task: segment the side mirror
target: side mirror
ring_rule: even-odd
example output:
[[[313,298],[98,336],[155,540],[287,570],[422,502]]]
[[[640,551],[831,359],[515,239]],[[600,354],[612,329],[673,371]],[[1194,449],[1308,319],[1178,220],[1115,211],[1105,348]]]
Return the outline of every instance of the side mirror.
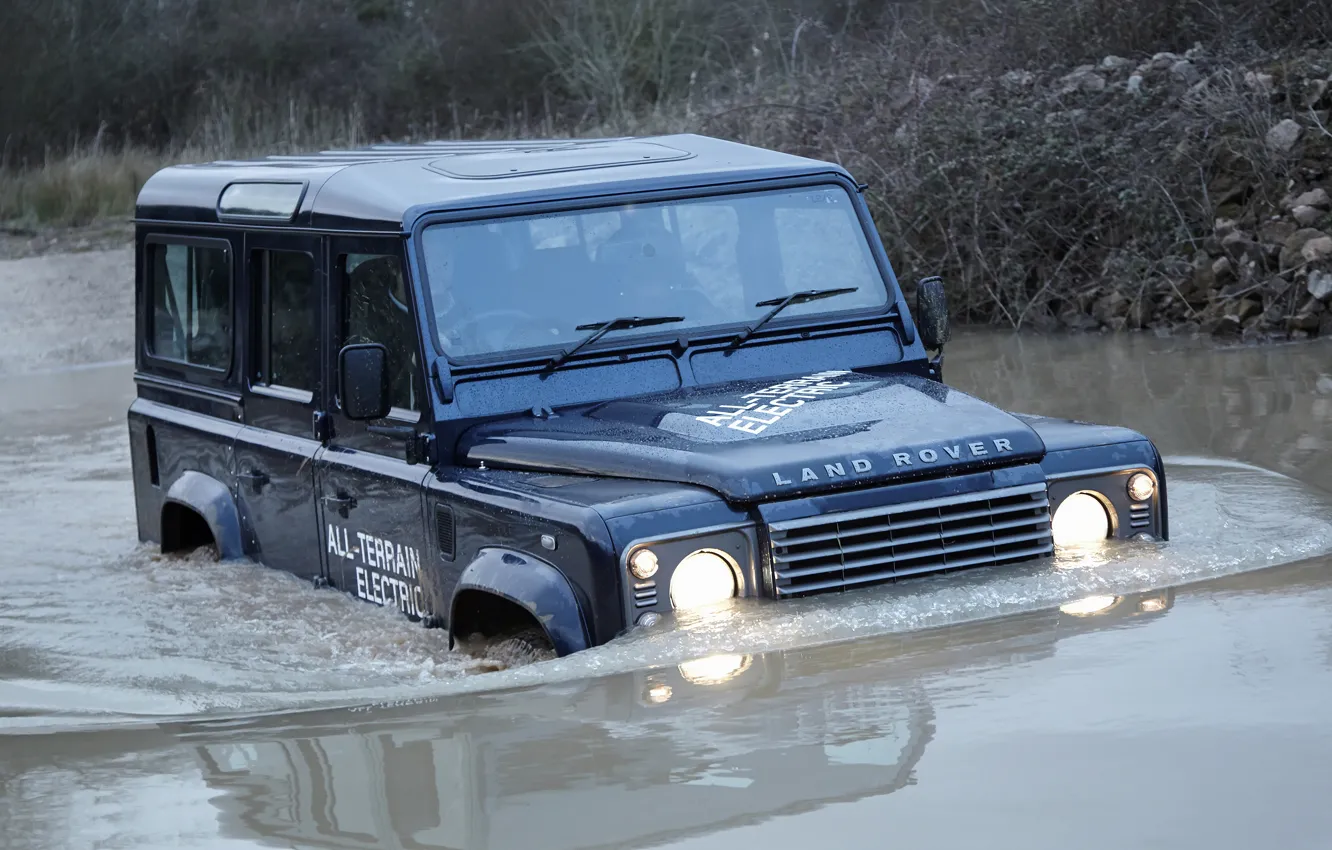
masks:
[[[354,420],[367,420],[378,419],[388,416],[390,405],[386,347],[380,343],[347,345],[340,350],[338,361],[338,392],[343,411],[348,418]]]
[[[950,337],[947,299],[942,279],[936,276],[923,279],[918,283],[916,296],[917,300],[916,320],[923,346],[927,349],[941,350]]]

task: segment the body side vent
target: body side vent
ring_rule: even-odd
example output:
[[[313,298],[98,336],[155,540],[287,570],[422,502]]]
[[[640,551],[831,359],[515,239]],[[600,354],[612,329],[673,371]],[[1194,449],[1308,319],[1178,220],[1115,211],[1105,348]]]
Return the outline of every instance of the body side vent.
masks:
[[[453,560],[455,556],[455,523],[454,512],[450,506],[441,504],[436,506],[436,522],[437,544],[441,556],[447,560]]]

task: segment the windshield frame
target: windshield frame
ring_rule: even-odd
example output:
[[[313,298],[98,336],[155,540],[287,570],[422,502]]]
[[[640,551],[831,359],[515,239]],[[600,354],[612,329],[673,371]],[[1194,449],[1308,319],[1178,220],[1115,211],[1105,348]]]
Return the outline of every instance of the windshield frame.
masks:
[[[858,185],[837,172],[822,172],[790,178],[750,180],[716,184],[690,185],[649,190],[573,196],[433,212],[420,216],[412,226],[410,254],[420,295],[425,304],[424,333],[435,356],[461,370],[479,370],[527,363],[544,364],[550,357],[569,346],[569,342],[461,356],[445,351],[438,329],[423,235],[425,228],[442,224],[459,224],[560,213],[578,213],[627,205],[710,199],[728,196],[827,186],[846,191],[886,295],[882,305],[804,315],[778,316],[765,326],[761,334],[781,333],[855,321],[877,321],[897,316],[901,324],[893,328],[904,347],[909,344],[914,322],[907,310],[904,296]],[[753,322],[742,321],[678,329],[666,324],[654,331],[607,335],[578,353],[580,358],[621,347],[651,348],[674,344],[683,336],[692,341],[735,336]]]

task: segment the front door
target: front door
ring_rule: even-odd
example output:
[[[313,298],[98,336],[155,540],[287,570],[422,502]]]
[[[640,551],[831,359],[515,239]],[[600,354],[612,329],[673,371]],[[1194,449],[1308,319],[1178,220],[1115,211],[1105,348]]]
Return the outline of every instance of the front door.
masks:
[[[429,471],[428,464],[408,464],[404,434],[423,433],[429,426],[429,406],[425,399],[423,356],[400,240],[365,238],[333,239],[330,246],[330,349],[328,358],[330,439],[315,460],[324,547],[331,582],[362,599],[397,609],[413,617],[425,616],[418,578],[426,541],[423,483]],[[387,418],[372,422],[353,421],[343,415],[336,391],[337,352],[344,344],[379,343],[387,347],[392,410]]]
[[[234,458],[238,503],[253,555],[265,565],[311,579],[323,577],[322,544],[315,498],[314,458],[321,445],[317,431],[324,404],[323,362],[320,330],[323,320],[322,239],[302,234],[246,234],[242,267],[248,283],[240,289],[248,294],[248,302],[243,302],[246,376],[243,401],[245,426],[236,438]]]

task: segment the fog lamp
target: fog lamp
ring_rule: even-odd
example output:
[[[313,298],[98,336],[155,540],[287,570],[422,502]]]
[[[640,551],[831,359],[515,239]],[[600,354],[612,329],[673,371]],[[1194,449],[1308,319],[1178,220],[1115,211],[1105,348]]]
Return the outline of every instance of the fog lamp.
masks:
[[[1062,613],[1074,616],[1090,616],[1102,613],[1115,605],[1118,600],[1116,596],[1093,596],[1063,604],[1059,609]]]
[[[655,704],[661,704],[667,702],[673,694],[673,690],[668,684],[654,684],[647,689],[646,696],[649,702]]]
[[[676,567],[671,577],[669,594],[672,606],[677,609],[687,609],[705,607],[723,602],[735,596],[738,589],[736,574],[738,568],[728,557],[714,550],[696,550],[684,558]]]
[[[1150,613],[1159,612],[1165,610],[1167,606],[1166,601],[1160,597],[1153,597],[1142,600],[1139,604],[1140,611]]]
[[[645,548],[637,551],[629,558],[630,571],[633,576],[641,580],[646,580],[655,575],[659,567],[659,562],[655,553],[650,549]]]
[[[712,685],[721,684],[734,678],[746,670],[752,663],[752,655],[716,655],[679,664],[679,673],[689,682],[699,685]]]
[[[1052,521],[1052,532],[1054,543],[1059,546],[1073,546],[1093,544],[1105,540],[1110,534],[1110,517],[1105,507],[1099,499],[1089,493],[1081,492],[1068,496],[1058,507]]]
[[[1128,479],[1127,490],[1130,499],[1136,502],[1145,502],[1151,499],[1155,491],[1155,483],[1149,475],[1140,472],[1134,474]]]

